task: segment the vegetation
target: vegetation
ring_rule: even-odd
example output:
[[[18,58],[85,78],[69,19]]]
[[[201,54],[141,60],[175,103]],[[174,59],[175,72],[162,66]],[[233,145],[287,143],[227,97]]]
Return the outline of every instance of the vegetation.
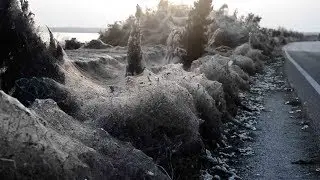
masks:
[[[6,112],[5,116],[26,114],[21,122],[37,122],[29,128],[20,127],[16,133],[15,128],[6,128],[11,132],[6,134],[0,132],[0,138],[5,137],[11,140],[5,152],[15,151],[12,158],[18,162],[14,171],[27,169],[31,172],[47,172],[42,170],[32,171],[36,168],[51,165],[62,169],[52,173],[51,178],[56,178],[57,174],[66,177],[101,179],[141,178],[146,179],[194,179],[199,178],[201,170],[206,170],[206,174],[219,175],[216,179],[233,179],[233,170],[223,162],[233,151],[228,141],[242,142],[243,133],[238,135],[237,128],[245,123],[235,119],[239,108],[253,111],[241,103],[240,92],[247,91],[250,87],[250,76],[263,71],[264,64],[268,62],[269,58],[278,55],[281,45],[291,41],[301,40],[302,34],[281,28],[274,30],[260,27],[261,17],[251,14],[245,17],[238,17],[237,10],[229,16],[227,4],[218,9],[213,11],[212,0],[199,0],[194,3],[193,9],[182,5],[172,5],[166,0],[161,0],[157,10],[146,10],[144,14],[137,4],[136,14],[123,22],[118,21],[108,26],[106,31],[100,33],[100,38],[84,45],[80,52],[69,51],[71,60],[73,54],[76,58],[65,64],[61,55],[64,51],[55,40],[50,30],[49,48],[43,43],[34,30],[33,14],[28,10],[28,1],[5,0],[0,3],[1,14],[0,39],[3,48],[0,52],[0,60],[1,88],[15,97],[24,104],[32,105],[31,109],[36,107],[34,116],[21,112],[23,107],[5,100],[6,106],[0,103],[0,110]],[[28,137],[39,131],[39,127],[43,129],[39,132],[58,131],[45,137],[49,144],[43,147],[49,149],[44,156],[34,153],[39,160],[37,166],[25,167],[20,159],[33,160],[26,146],[35,147],[35,139]],[[66,49],[76,49],[82,45],[75,39],[66,42]],[[68,76],[68,83],[64,84],[64,75],[59,68],[64,66]],[[13,143],[21,134],[26,137],[24,143]],[[10,99],[5,93],[0,92],[0,99]],[[163,44],[167,44],[167,56],[164,57],[165,52]],[[39,173],[40,179],[49,175]],[[124,80],[123,71],[129,77]],[[142,46],[147,44],[152,46],[145,46],[143,55]],[[0,130],[7,126],[2,126],[0,120]],[[25,152],[21,159],[20,152]],[[98,51],[93,49],[110,49]],[[36,99],[51,99],[36,101]],[[216,164],[219,169],[213,169]],[[8,107],[12,112],[3,107]]]
[[[184,46],[187,52],[187,58],[184,62],[185,69],[190,67],[192,62],[200,57],[204,54],[204,50],[208,40],[206,35],[207,29],[207,27],[210,23],[209,19],[208,21],[208,16],[212,10],[212,0],[199,0],[194,3],[194,7],[195,8],[190,11],[185,34]]]
[[[14,0],[5,0],[0,3],[1,14],[0,39],[2,49],[0,52],[0,73],[1,89],[8,93],[14,86],[16,80],[21,78],[42,77],[48,77],[62,83],[64,82],[64,76],[62,72],[61,73],[57,64],[58,60],[49,52],[45,45],[37,35],[34,28],[33,14],[29,10],[29,4],[27,0],[21,0],[20,4]]]
[[[84,45],[84,48],[91,49],[103,49],[112,47],[111,45],[103,43],[102,41],[98,39],[99,40],[92,40]]]
[[[260,23],[262,18],[253,14],[254,13],[249,13],[245,19],[244,22],[245,20],[245,25],[246,25],[249,31],[249,32],[253,32],[259,29],[260,27]]]
[[[140,22],[141,14],[142,16],[142,11],[139,5],[137,5],[137,8],[135,16],[136,18],[135,22],[132,27],[130,34],[130,36],[128,42],[128,50],[127,55],[128,55],[127,59],[128,63],[126,71],[126,75],[129,76],[135,75],[139,74],[143,72],[143,68],[141,63],[142,59],[141,40]]]
[[[65,48],[66,50],[70,50],[79,49],[82,45],[82,43],[76,40],[78,39],[75,38],[70,39],[72,40],[66,40],[65,43]]]
[[[170,33],[173,26],[178,26],[182,27],[186,25],[187,16],[190,10],[189,6],[185,5],[179,5],[171,4],[166,0],[162,0],[159,4],[156,10],[148,9],[141,13],[140,25],[142,37],[142,44],[159,44],[166,45],[167,39]],[[132,26],[135,20],[135,16],[129,16],[129,18],[124,21],[118,21],[112,24],[108,25],[105,31],[100,32],[100,37],[98,38],[107,44],[115,46],[126,46],[129,38]]]
[[[99,39],[103,41],[105,43],[109,44],[113,46],[126,46],[127,44],[130,33],[131,27],[133,25],[134,21],[134,17],[132,16],[131,16],[124,22],[120,22],[118,21],[113,24],[108,25],[107,30],[104,32],[100,32],[100,34]]]

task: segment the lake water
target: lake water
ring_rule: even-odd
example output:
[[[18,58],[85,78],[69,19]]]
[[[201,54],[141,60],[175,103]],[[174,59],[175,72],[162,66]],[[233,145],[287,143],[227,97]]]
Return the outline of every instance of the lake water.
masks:
[[[79,41],[82,42],[88,42],[94,39],[98,39],[99,35],[99,33],[73,33],[57,32],[53,32],[54,35],[56,39],[60,42],[64,42],[66,40],[70,40],[71,38],[75,38]]]
[[[85,43],[83,42],[88,42],[94,39],[98,39],[99,35],[99,33],[77,33],[57,32],[53,32],[53,34],[57,41],[58,41],[63,44],[65,41],[66,40],[70,40],[71,38],[75,38],[79,41]],[[40,36],[45,42],[49,42],[49,35],[48,31],[40,31]]]

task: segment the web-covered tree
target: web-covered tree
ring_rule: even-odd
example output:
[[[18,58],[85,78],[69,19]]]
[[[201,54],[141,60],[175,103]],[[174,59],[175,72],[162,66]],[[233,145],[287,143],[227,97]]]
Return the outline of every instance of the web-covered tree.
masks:
[[[247,28],[249,31],[250,32],[254,32],[259,30],[260,28],[260,22],[262,18],[259,16],[254,15],[256,14],[250,13],[249,13],[247,17],[245,19],[245,24]]]
[[[140,6],[138,4],[135,16],[136,18],[135,22],[132,26],[128,43],[127,61],[128,63],[126,71],[126,76],[131,76],[136,75],[142,73],[144,69],[142,65],[142,59],[141,40],[140,20],[140,19],[142,15],[142,11]]]
[[[122,43],[122,38],[125,37],[125,34],[122,28],[121,22],[116,22],[113,24],[109,24],[106,31],[104,32],[100,32],[100,36],[99,39],[108,44],[115,46],[120,46],[125,44],[126,43]]]
[[[184,47],[185,48],[187,52],[187,56],[185,60],[184,61],[184,68],[186,69],[190,68],[192,62],[200,57],[204,54],[205,47],[207,43],[208,39],[206,34],[207,30],[207,26],[211,23],[210,22],[207,17],[209,15],[213,8],[212,7],[212,0],[199,0],[195,2],[194,3],[194,7],[191,11],[190,10],[189,17],[186,28],[185,36],[183,41]]]
[[[168,0],[160,0],[159,4],[158,5],[158,11],[167,11],[169,6],[169,4]]]
[[[64,76],[57,65],[58,61],[48,50],[40,38],[36,33],[34,26],[33,15],[29,10],[29,4],[27,0],[0,0],[0,43],[1,47],[0,56],[0,73],[1,89],[8,93],[14,86],[15,81],[22,78],[41,77],[48,77],[60,82],[64,83]]]
[[[100,34],[99,39],[105,43],[114,46],[125,46],[127,45],[130,34],[131,28],[135,21],[135,17],[133,16],[131,16],[123,22],[121,21],[116,21],[115,23],[111,24],[108,25],[106,30],[99,33]]]

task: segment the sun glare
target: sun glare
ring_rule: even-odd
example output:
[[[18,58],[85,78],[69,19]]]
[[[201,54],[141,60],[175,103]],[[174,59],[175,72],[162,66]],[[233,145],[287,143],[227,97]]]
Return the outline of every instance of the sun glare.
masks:
[[[168,1],[174,4],[191,4],[196,0],[170,0]]]

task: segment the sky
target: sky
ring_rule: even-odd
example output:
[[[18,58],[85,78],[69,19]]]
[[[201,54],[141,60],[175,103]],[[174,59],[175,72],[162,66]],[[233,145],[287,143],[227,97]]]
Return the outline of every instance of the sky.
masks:
[[[106,27],[106,25],[115,21],[127,19],[125,18],[134,13],[136,4],[138,4],[142,7],[156,7],[159,0],[29,0],[32,11],[36,14],[36,18],[41,24],[50,26],[51,27],[96,27],[101,28]],[[237,0],[213,0],[214,9],[217,9],[225,3],[229,5],[229,10],[231,14],[235,9],[238,9],[240,16],[251,12],[262,17],[261,25],[264,27],[276,28],[280,26],[285,27],[288,29],[306,32],[320,32],[320,0]],[[193,0],[171,0],[171,2],[188,4],[192,5]]]

